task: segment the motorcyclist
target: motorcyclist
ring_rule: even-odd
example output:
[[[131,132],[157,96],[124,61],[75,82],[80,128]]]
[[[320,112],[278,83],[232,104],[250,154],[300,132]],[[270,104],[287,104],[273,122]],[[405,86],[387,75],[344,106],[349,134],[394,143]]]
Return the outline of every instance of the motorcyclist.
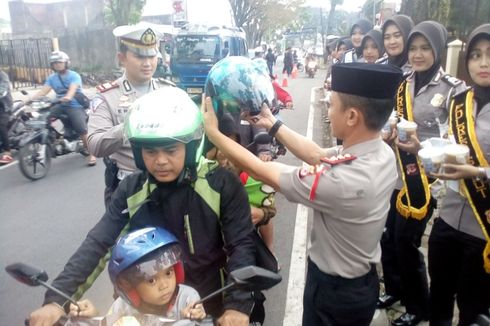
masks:
[[[13,159],[10,150],[9,140],[8,135],[8,124],[10,117],[10,111],[13,105],[11,93],[11,87],[8,75],[4,72],[0,70],[0,164],[6,164],[11,163]]]
[[[53,51],[49,58],[50,65],[54,73],[49,76],[46,81],[44,86],[30,99],[33,100],[46,95],[52,90],[56,93],[56,97],[60,99],[61,103],[55,105],[51,109],[48,119],[55,118],[59,118],[63,115],[67,114],[71,127],[80,135],[84,148],[83,154],[88,156],[88,165],[93,167],[96,163],[96,157],[90,154],[88,150],[87,133],[87,115],[82,106],[74,97],[77,92],[81,93],[82,85],[82,81],[80,75],[76,72],[69,69],[70,59],[68,55],[62,51]],[[61,121],[65,123],[68,121]]]
[[[317,62],[318,64],[316,55],[312,52],[308,52],[307,56],[306,54],[305,62],[306,72],[307,72],[312,69],[313,69],[315,73],[318,67]],[[312,63],[311,65],[309,64]]]
[[[161,226],[172,232],[181,244],[187,285],[192,286],[203,297],[220,288],[226,278],[226,273],[242,267],[255,264],[253,230],[247,196],[239,180],[233,173],[202,157],[202,116],[196,105],[183,90],[175,87],[165,87],[144,95],[134,102],[126,117],[124,128],[126,141],[131,144],[136,165],[141,170],[125,177],[118,186],[106,212],[65,266],[63,271],[51,284],[71,296],[78,298],[93,282],[103,269],[106,255],[121,234],[147,226]],[[234,289],[223,296],[219,296],[204,303],[206,311],[218,320],[218,325],[247,325],[254,303],[250,292]],[[30,325],[51,325],[65,313],[61,308],[67,301],[54,292],[48,291],[45,297],[44,306],[31,314]]]
[[[127,234],[118,240],[112,251],[108,267],[109,276],[119,296],[110,307],[107,319],[117,323],[122,318],[130,316],[141,322],[145,322],[145,314],[169,318],[179,321],[184,319],[201,320],[207,317],[202,304],[194,305],[200,298],[196,290],[184,284],[185,274],[182,259],[182,251],[178,241],[173,234],[162,228],[156,227],[148,227]],[[95,306],[90,300],[86,299],[70,306],[70,315],[77,317],[95,317],[99,315]],[[187,322],[181,321],[180,326],[194,326],[195,322],[190,320]]]

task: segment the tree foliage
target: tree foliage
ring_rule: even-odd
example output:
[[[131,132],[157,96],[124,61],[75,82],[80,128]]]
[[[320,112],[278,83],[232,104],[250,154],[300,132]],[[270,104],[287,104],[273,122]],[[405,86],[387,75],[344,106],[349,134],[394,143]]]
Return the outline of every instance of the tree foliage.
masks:
[[[299,7],[305,0],[229,0],[232,10],[236,26],[243,28],[247,36],[248,46],[253,47],[259,44],[266,35],[269,38],[278,30],[294,22],[298,19]]]
[[[112,25],[117,26],[121,25],[134,24],[140,21],[141,16],[143,8],[146,4],[146,0],[105,0],[105,5],[104,12],[106,21]]]
[[[471,30],[483,23],[490,21],[490,1],[486,0],[403,0],[401,6],[400,13],[408,15],[417,23],[427,20],[434,20],[439,22],[449,29],[453,29],[459,38],[465,39]]]

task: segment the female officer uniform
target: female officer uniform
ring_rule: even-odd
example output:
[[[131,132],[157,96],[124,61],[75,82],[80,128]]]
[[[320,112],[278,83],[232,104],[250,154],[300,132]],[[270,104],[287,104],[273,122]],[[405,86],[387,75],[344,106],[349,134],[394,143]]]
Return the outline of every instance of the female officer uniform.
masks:
[[[486,176],[460,180],[459,189],[452,186],[448,187],[441,209],[440,218],[436,219],[429,239],[429,272],[431,279],[431,325],[451,325],[452,321],[455,296],[459,307],[459,325],[468,325],[474,322],[478,314],[487,313],[490,306],[490,259],[488,249],[488,243],[490,231],[490,184],[489,180],[490,174],[489,164],[490,160],[490,85],[477,85],[472,89],[467,89],[453,97],[450,114],[450,131],[455,142],[469,144],[471,160],[485,172]],[[466,55],[467,66],[473,48],[479,40],[485,39],[490,41],[490,24],[485,24],[474,30],[469,37]],[[488,70],[490,62],[489,54],[479,53],[482,57],[486,56],[486,66]],[[483,59],[480,59],[482,68],[484,71]]]
[[[406,312],[391,323],[396,326],[415,325],[422,320],[429,319],[429,291],[424,258],[419,249],[426,225],[437,203],[431,196],[429,184],[431,182],[422,171],[417,156],[402,150],[399,145],[395,150],[403,182],[403,186],[396,200],[397,215],[395,219],[395,247],[401,279],[402,299],[406,307]],[[464,87],[464,83],[446,74],[440,66],[440,59],[442,51],[446,44],[447,32],[441,24],[433,21],[425,21],[415,26],[408,37],[407,48],[409,48],[415,37],[421,35],[426,39],[431,47],[434,58],[434,64],[425,71],[412,72],[402,83],[397,93],[396,108],[399,117],[416,122],[417,126],[417,137],[421,141],[434,137],[443,137],[447,132],[448,108],[448,102],[454,92],[460,87]]]

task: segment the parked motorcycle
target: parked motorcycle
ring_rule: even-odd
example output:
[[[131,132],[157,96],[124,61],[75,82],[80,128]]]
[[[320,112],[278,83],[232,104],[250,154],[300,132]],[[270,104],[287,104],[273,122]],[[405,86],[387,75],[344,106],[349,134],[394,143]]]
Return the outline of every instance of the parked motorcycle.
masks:
[[[20,170],[25,177],[31,180],[37,180],[46,176],[51,166],[51,159],[58,156],[75,152],[87,156],[88,154],[84,149],[83,144],[78,133],[74,131],[67,115],[61,115],[57,118],[62,122],[62,125],[54,119],[49,119],[50,109],[61,101],[58,99],[51,100],[47,98],[43,98],[31,102],[30,106],[32,118],[25,122],[28,127],[27,132],[23,134],[19,144],[20,148],[18,156]]]
[[[203,298],[194,304],[200,304],[222,293],[231,288],[239,288],[245,291],[259,291],[268,289],[278,284],[282,279],[281,275],[277,274],[256,266],[247,266],[230,272],[229,276],[231,281],[227,285]],[[66,320],[62,320],[58,321],[58,325],[71,326],[91,326],[114,325],[117,321],[117,325],[128,325],[170,326],[187,325],[194,324],[189,320],[176,320],[148,314],[144,315],[142,320],[138,320],[131,315],[114,321],[110,314],[102,317],[86,318],[76,318],[72,317]],[[70,297],[47,283],[48,277],[47,272],[23,263],[14,263],[5,268],[6,272],[18,281],[29,286],[36,286],[40,285],[57,293],[62,296],[73,304],[78,306],[78,303]],[[213,325],[212,319],[208,318],[196,324],[198,325]],[[28,320],[24,323],[28,326]]]

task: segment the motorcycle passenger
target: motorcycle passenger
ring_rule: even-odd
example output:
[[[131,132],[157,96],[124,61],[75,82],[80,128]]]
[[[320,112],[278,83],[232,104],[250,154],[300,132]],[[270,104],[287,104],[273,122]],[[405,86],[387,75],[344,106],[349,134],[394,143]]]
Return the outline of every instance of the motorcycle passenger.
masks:
[[[391,113],[398,84],[402,77],[401,69],[390,65],[368,65],[363,63],[335,64],[332,69],[332,106],[329,112],[333,134],[344,141],[344,147],[322,148],[310,140],[286,127],[281,121],[276,119],[265,104],[259,111],[243,112],[250,122],[266,128],[270,136],[277,137],[292,153],[312,166],[305,168],[261,161],[224,135],[219,132],[211,98],[203,99],[202,111],[204,115],[206,133],[209,138],[227,157],[237,162],[254,178],[274,187],[290,200],[313,208],[314,213],[310,239],[307,277],[303,301],[303,325],[370,325],[376,309],[379,287],[375,264],[379,262],[380,254],[379,242],[384,226],[389,206],[389,196],[393,190],[396,180],[396,162],[392,149],[380,138],[380,131]],[[349,164],[335,163],[347,159],[351,160]],[[321,164],[321,158],[332,164]]]
[[[0,70],[0,164],[7,164],[13,161],[12,155],[10,151],[10,146],[8,134],[9,123],[10,115],[10,111],[12,107],[13,103],[11,93],[11,88],[10,81],[8,75],[4,72]]]
[[[362,40],[361,47],[364,59],[366,63],[375,63],[384,54],[383,41],[382,32],[373,29],[366,34]]]
[[[80,75],[76,72],[69,69],[70,63],[70,59],[68,55],[61,51],[53,51],[49,58],[50,65],[54,72],[47,79],[43,88],[36,93],[30,100],[34,100],[40,97],[45,96],[52,90],[56,93],[56,97],[60,99],[61,103],[55,105],[51,109],[48,119],[55,118],[57,119],[67,114],[69,120],[68,122],[75,132],[79,134],[85,150],[80,153],[88,156],[88,165],[92,166],[96,165],[96,157],[90,154],[88,149],[87,134],[87,115],[83,107],[74,97],[77,92],[82,93],[82,81]],[[62,122],[67,123],[67,120]]]
[[[104,258],[119,236],[127,232],[149,226],[162,227],[173,233],[181,245],[187,285],[193,287],[203,297],[223,286],[227,273],[245,266],[255,265],[255,250],[248,198],[241,183],[233,173],[202,157],[202,116],[196,105],[183,90],[175,87],[164,87],[143,96],[134,103],[125,120],[125,136],[131,145],[136,165],[141,171],[129,175],[119,184],[106,212],[65,266],[63,272],[52,282],[53,286],[78,299],[90,286],[103,269]],[[251,293],[234,288],[224,296],[218,296],[204,303],[206,311],[218,320],[219,325],[247,325],[254,303]],[[63,308],[67,308],[66,299],[49,290],[45,295],[44,306],[31,314],[30,326],[52,324],[64,314]]]
[[[120,181],[137,169],[133,158],[133,154],[129,143],[123,139],[123,122],[131,104],[138,98],[161,87],[165,87],[174,84],[163,79],[152,79],[156,69],[158,52],[157,45],[163,35],[153,29],[149,23],[140,23],[135,25],[127,25],[116,27],[113,31],[113,35],[118,39],[119,45],[118,59],[125,72],[120,78],[112,82],[96,86],[98,92],[91,102],[91,112],[88,124],[88,141],[90,150],[96,157],[104,157],[104,162],[106,166],[104,200],[107,209],[112,194]]]
[[[182,251],[178,241],[173,234],[162,228],[156,227],[149,227],[131,232],[120,238],[112,250],[108,266],[109,275],[118,297],[111,306],[107,315],[117,323],[122,317],[131,316],[136,318],[140,323],[145,321],[145,313],[174,319],[178,321],[183,319],[200,320],[204,319],[206,315],[202,304],[194,305],[200,298],[196,290],[189,286],[183,284],[185,277],[184,266],[182,260]],[[95,306],[90,300],[86,299],[78,302],[78,306],[70,304],[70,315],[77,317],[94,317],[99,315]],[[178,324],[184,326],[191,326],[196,324],[192,321]]]

